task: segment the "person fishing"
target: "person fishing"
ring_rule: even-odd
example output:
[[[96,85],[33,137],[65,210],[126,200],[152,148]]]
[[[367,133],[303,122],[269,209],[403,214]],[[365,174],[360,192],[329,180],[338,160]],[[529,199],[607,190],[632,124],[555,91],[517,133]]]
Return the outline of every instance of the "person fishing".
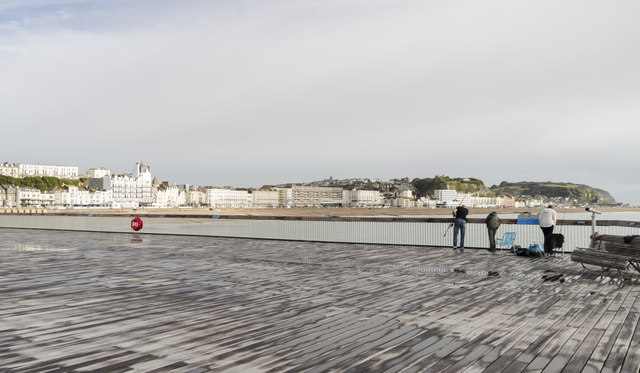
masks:
[[[489,240],[489,251],[495,252],[496,248],[496,242],[495,238],[497,230],[500,225],[500,221],[499,217],[495,211],[493,211],[487,216],[485,220],[487,228]]]
[[[458,232],[460,232],[460,246],[461,252],[464,248],[465,234],[467,221],[466,221],[469,211],[463,203],[454,210],[453,209],[454,225],[453,249],[458,249]]]
[[[556,219],[557,215],[552,205],[548,205],[548,206],[540,211],[539,216],[539,224],[544,236],[544,250],[547,254],[552,253],[554,249],[553,238],[553,231],[556,224]]]

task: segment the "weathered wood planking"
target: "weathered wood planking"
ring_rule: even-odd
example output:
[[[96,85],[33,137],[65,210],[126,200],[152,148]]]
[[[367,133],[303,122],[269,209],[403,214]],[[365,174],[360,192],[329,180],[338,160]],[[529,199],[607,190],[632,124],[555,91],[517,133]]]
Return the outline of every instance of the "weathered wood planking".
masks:
[[[567,257],[518,258],[509,253],[396,246],[354,245],[142,235],[132,242],[129,235],[0,230],[0,370],[9,372],[80,371],[141,371],[204,372],[208,371],[305,372],[344,371],[433,372],[588,371],[638,371],[640,335],[638,327],[638,278],[624,282],[586,271]]]

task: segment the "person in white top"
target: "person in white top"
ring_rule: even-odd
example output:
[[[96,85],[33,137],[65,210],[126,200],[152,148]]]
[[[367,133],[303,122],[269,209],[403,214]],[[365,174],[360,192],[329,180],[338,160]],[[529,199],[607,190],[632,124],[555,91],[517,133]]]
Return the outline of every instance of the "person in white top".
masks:
[[[539,224],[543,233],[544,237],[544,249],[547,254],[553,252],[553,242],[552,238],[554,227],[556,224],[556,211],[554,210],[552,205],[548,205],[548,206],[540,211],[539,216]]]

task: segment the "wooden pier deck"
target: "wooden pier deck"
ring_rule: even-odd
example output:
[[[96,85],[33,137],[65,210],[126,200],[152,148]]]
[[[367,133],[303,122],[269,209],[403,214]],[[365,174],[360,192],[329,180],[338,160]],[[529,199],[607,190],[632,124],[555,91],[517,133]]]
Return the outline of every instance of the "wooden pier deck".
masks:
[[[502,372],[639,372],[640,366],[639,290],[637,278],[625,282],[583,270],[566,255],[535,259],[471,249],[460,252],[444,248],[315,243],[175,236],[163,236],[0,229],[0,372],[14,372]]]

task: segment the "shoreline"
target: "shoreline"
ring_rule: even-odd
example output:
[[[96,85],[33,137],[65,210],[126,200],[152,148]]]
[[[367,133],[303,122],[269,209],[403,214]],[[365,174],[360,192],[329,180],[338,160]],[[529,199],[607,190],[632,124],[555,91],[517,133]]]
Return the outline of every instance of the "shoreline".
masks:
[[[453,209],[449,208],[319,208],[156,208],[102,209],[17,209],[0,209],[0,213],[34,213],[39,214],[54,213],[75,214],[79,215],[94,214],[127,215],[216,215],[239,216],[284,216],[307,217],[329,216],[344,217],[363,216],[361,217],[384,216],[440,215],[449,216]],[[469,208],[471,214],[487,214],[493,211],[503,214],[538,213],[541,208]],[[640,212],[640,207],[596,207],[599,212]],[[574,213],[587,213],[584,208],[556,208],[557,214]]]

